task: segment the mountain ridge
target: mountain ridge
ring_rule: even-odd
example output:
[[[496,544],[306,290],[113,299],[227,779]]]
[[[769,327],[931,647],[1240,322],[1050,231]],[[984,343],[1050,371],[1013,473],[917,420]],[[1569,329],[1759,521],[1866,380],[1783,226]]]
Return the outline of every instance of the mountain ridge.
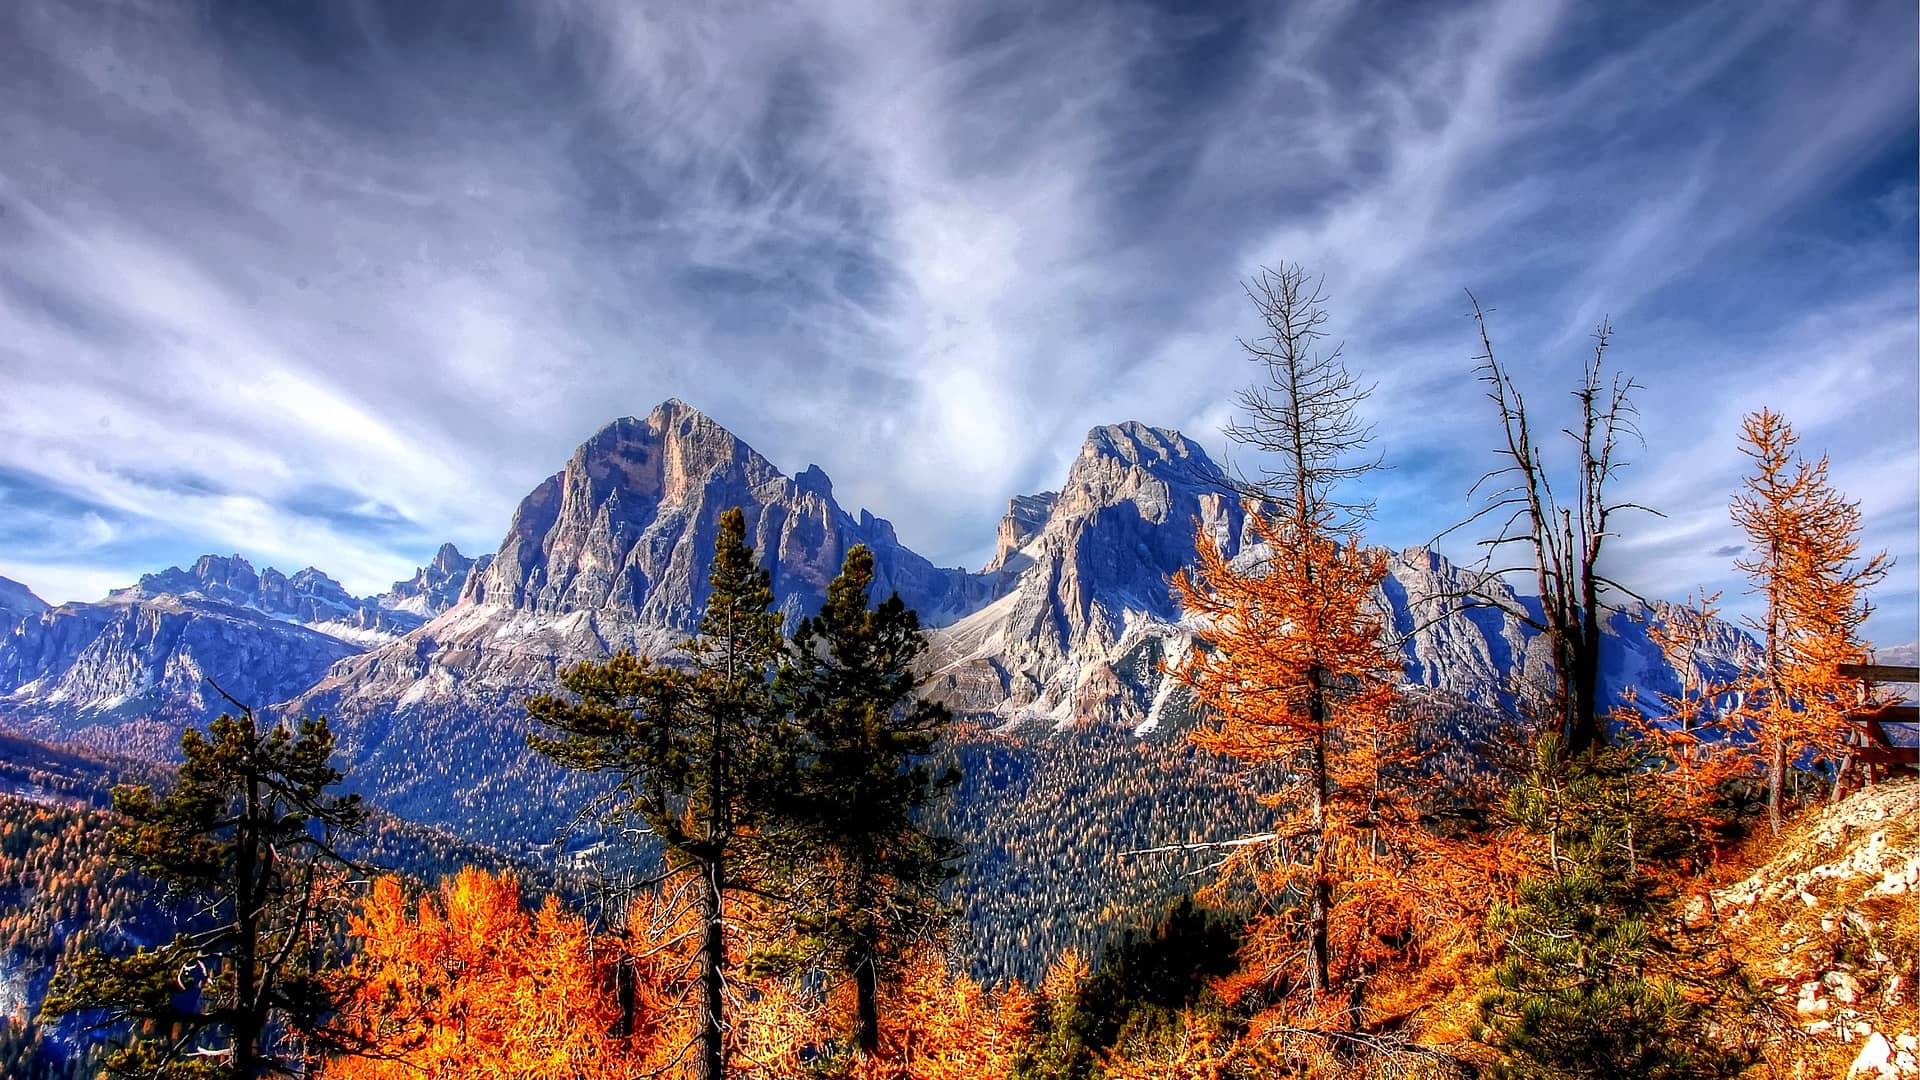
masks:
[[[900,543],[886,519],[838,506],[830,478],[815,465],[789,477],[699,409],[671,399],[646,414],[603,424],[519,503],[496,550],[470,558],[446,544],[413,576],[374,598],[354,598],[321,571],[256,571],[240,556],[213,556],[149,576],[98,605],[69,605],[26,617],[0,640],[0,718],[38,735],[79,736],[112,748],[166,754],[166,735],[225,704],[202,684],[207,679],[276,713],[332,716],[344,757],[367,791],[425,822],[474,829],[562,781],[544,773],[530,781],[520,697],[554,686],[565,665],[622,650],[665,657],[697,627],[714,531],[721,511],[738,505],[789,621],[815,611],[846,550],[858,542],[875,551],[877,596],[897,591],[930,625],[930,695],[984,728],[1045,730],[1093,725],[1147,738],[1183,725],[1185,701],[1163,672],[1194,644],[1167,581],[1193,559],[1196,526],[1238,558],[1255,558],[1244,503],[1201,445],[1178,432],[1132,421],[1092,428],[1056,490],[1010,499],[993,559],[980,572],[938,567]],[[1467,708],[1496,709],[1509,702],[1510,684],[1545,663],[1535,634],[1510,614],[1441,611],[1439,597],[1458,593],[1473,576],[1425,547],[1398,551],[1377,600],[1387,630],[1404,639],[1409,683]],[[1608,678],[1614,691],[1671,689],[1679,680],[1645,635],[1646,612],[1621,610],[1610,619]],[[1737,639],[1706,664],[1738,665]],[[118,730],[145,724],[137,740]]]

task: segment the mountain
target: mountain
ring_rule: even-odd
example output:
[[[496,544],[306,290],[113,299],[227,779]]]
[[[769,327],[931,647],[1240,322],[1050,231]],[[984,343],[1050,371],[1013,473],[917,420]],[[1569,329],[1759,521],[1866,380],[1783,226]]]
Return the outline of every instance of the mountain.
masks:
[[[364,645],[392,639],[420,624],[421,618],[406,610],[383,606],[375,600],[352,597],[334,578],[311,566],[289,575],[269,566],[257,572],[249,561],[237,554],[228,556],[204,555],[189,569],[175,567],[142,576],[136,585],[109,594],[115,600],[147,600],[170,596],[195,597],[230,606],[249,609],[348,641]]]
[[[439,548],[431,561],[420,568],[412,578],[394,583],[391,588],[374,599],[379,606],[390,611],[405,612],[426,618],[437,615],[457,602],[469,575],[477,570],[483,574],[491,563],[492,555],[485,555],[476,560],[465,557],[453,543],[446,543]]]
[[[1194,561],[1196,528],[1205,531],[1242,565],[1263,557],[1249,536],[1245,513],[1225,474],[1197,444],[1176,432],[1130,423],[1097,428],[1089,434],[1058,492],[1015,499],[1000,527],[1000,547],[988,569],[1000,575],[1002,595],[992,604],[935,633],[933,694],[957,712],[991,726],[1114,724],[1144,735],[1184,708],[1185,696],[1163,672],[1192,648],[1193,630],[1182,622],[1169,585],[1172,575]],[[1375,600],[1387,631],[1403,644],[1409,684],[1464,705],[1493,709],[1511,704],[1511,685],[1545,671],[1544,643],[1521,613],[1538,608],[1503,584],[1454,565],[1425,547],[1395,553]],[[1628,689],[1676,692],[1679,680],[1645,631],[1662,613],[1633,605],[1611,615],[1603,656],[1603,678],[1617,699]],[[1750,644],[1729,626],[1699,661],[1724,672],[1746,661]],[[1471,589],[1494,596],[1500,606],[1460,611],[1457,599]]]
[[[553,686],[563,666],[623,649],[664,656],[695,630],[707,593],[707,564],[720,512],[738,505],[789,623],[817,608],[847,549],[859,542],[875,551],[877,594],[897,590],[933,630],[931,692],[964,718],[1007,731],[1106,728],[1134,739],[1177,729],[1185,719],[1184,697],[1162,673],[1194,644],[1170,594],[1169,577],[1193,559],[1196,526],[1241,559],[1254,559],[1241,500],[1201,446],[1179,433],[1132,422],[1093,429],[1057,490],[1011,499],[993,557],[979,573],[937,566],[900,544],[887,521],[841,508],[825,473],[813,465],[790,477],[699,410],[670,399],[647,414],[608,423],[520,502],[496,551],[472,560],[446,544],[414,576],[375,598],[359,599],[312,567],[289,576],[225,555],[149,575],[101,603],[30,612],[0,644],[0,718],[33,731],[168,755],[179,726],[220,708],[207,676],[245,701],[334,717],[357,784],[398,811],[487,841],[510,843],[549,837],[565,818],[565,781],[526,753],[523,695]],[[1507,705],[1514,676],[1534,673],[1542,662],[1539,638],[1518,613],[1531,601],[1495,585],[1509,610],[1450,610],[1474,576],[1422,547],[1398,552],[1377,600],[1386,626],[1404,644],[1409,682],[1448,709]],[[1610,688],[1672,689],[1679,681],[1645,633],[1658,611],[1633,609],[1612,616],[1604,668]],[[1739,664],[1745,638],[1731,629],[1707,665]]]
[[[627,417],[608,424],[581,446],[565,466],[525,497],[487,571],[470,582],[462,598],[530,614],[563,615],[586,611],[618,613],[640,623],[684,633],[694,629],[708,592],[704,567],[722,510],[736,506],[744,509],[755,548],[771,575],[778,604],[793,621],[816,610],[847,548],[864,543],[876,554],[876,590],[897,591],[935,625],[971,610],[989,591],[981,577],[956,569],[941,569],[899,544],[889,523],[862,510],[857,520],[837,505],[827,475],[815,465],[790,478],[706,415],[678,400],[668,400],[644,418]]]
[[[695,631],[708,594],[707,565],[721,512],[737,505],[745,511],[751,542],[771,575],[776,601],[791,623],[817,610],[849,547],[863,543],[875,552],[876,593],[897,591],[933,625],[964,615],[991,597],[989,577],[936,566],[899,543],[890,524],[862,510],[857,518],[836,504],[829,479],[816,466],[790,478],[710,418],[679,401],[667,401],[643,418],[627,417],[607,425],[580,446],[563,469],[540,483],[519,505],[497,552],[475,563],[457,603],[418,629],[343,666],[312,695],[348,712],[465,700],[480,706],[550,681],[559,664],[625,649],[662,656]]]
[[[401,605],[353,597],[336,580],[311,566],[288,576],[271,566],[258,570],[240,555],[204,555],[192,564],[144,575],[133,585],[112,591],[104,601],[48,606],[19,584],[0,578],[0,717],[13,727],[47,737],[79,739],[95,747],[170,760],[181,728],[233,707],[214,686],[253,706],[264,707],[297,695],[320,680],[336,663],[421,625],[424,615]],[[452,572],[459,554],[448,547],[413,579],[430,583],[423,594],[429,603],[439,575]]]
[[[21,623],[48,611],[50,606],[23,584],[0,576],[0,634],[5,634]]]
[[[1001,527],[997,569],[1012,582],[995,602],[935,634],[935,695],[960,713],[998,723],[1044,717],[1061,727],[1079,718],[1142,725],[1154,710],[1159,681],[1157,664],[1178,648],[1177,614],[1168,583],[1172,574],[1192,561],[1196,523],[1234,549],[1239,543],[1246,515],[1202,447],[1180,434],[1132,422],[1096,428],[1088,436],[1057,494],[1015,501]]]
[[[135,586],[99,603],[65,604],[18,624],[0,647],[0,714],[11,726],[44,737],[78,739],[100,748],[158,759],[172,758],[180,729],[230,707],[208,680],[246,703],[265,704],[286,699],[319,679],[332,665],[358,651],[356,644],[248,607],[192,595],[137,595]]]
[[[339,720],[343,744],[373,791],[427,820],[492,830],[491,797],[518,798],[512,787],[560,782],[510,763],[526,757],[521,696],[553,685],[562,666],[627,648],[644,655],[666,655],[695,631],[708,594],[707,569],[720,514],[734,505],[744,509],[751,543],[771,576],[777,603],[791,623],[817,610],[849,547],[863,543],[875,553],[876,593],[898,592],[932,625],[962,617],[992,599],[993,577],[935,565],[900,544],[890,524],[864,511],[854,516],[836,502],[829,477],[815,465],[790,478],[711,418],[673,399],[643,417],[624,417],[603,427],[579,447],[562,469],[537,485],[519,504],[498,549],[469,572],[457,602],[414,631],[344,662],[285,708],[290,712],[323,712]],[[442,760],[419,760],[418,747],[427,739],[455,742]],[[537,814],[523,822],[530,833],[550,836],[549,821]],[[490,762],[465,785],[466,761]]]

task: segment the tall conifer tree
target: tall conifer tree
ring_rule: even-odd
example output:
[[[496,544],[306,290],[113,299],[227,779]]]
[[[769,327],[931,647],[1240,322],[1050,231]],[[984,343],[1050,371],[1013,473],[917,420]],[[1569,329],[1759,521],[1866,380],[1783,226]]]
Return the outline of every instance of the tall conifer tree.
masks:
[[[183,762],[174,788],[162,795],[145,786],[116,788],[113,805],[123,819],[113,832],[121,857],[163,886],[166,899],[194,913],[170,942],[121,954],[84,950],[61,965],[43,1008],[48,1015],[96,1013],[104,1026],[131,1025],[130,1043],[107,1058],[110,1073],[163,1080],[290,1075],[311,1052],[336,1043],[329,1021],[337,1003],[324,978],[318,947],[329,906],[338,899],[336,871],[349,865],[334,846],[338,835],[360,830],[366,817],[357,796],[327,793],[343,776],[329,764],[334,742],[323,718],[260,730],[249,708],[238,718],[223,714],[203,733],[191,728],[181,736]]]
[[[1838,676],[1837,664],[1864,661],[1867,647],[1858,634],[1869,612],[1864,591],[1884,578],[1891,564],[1885,551],[1863,559],[1859,554],[1860,506],[1832,487],[1827,457],[1809,462],[1797,453],[1798,436],[1781,415],[1765,408],[1744,419],[1741,451],[1753,462],[1753,471],[1731,504],[1731,516],[1747,535],[1748,553],[1735,564],[1754,582],[1750,592],[1761,598],[1761,613],[1747,624],[1762,636],[1766,662],[1747,687],[1746,701],[1765,762],[1770,823],[1776,831],[1780,827],[1785,778],[1790,761],[1804,751],[1834,761],[1843,754],[1844,716],[1853,687]]]
[[[1199,624],[1199,644],[1173,672],[1211,721],[1192,732],[1195,743],[1283,781],[1269,803],[1279,811],[1271,833],[1238,841],[1222,863],[1228,874],[1247,873],[1270,906],[1249,924],[1245,978],[1266,995],[1283,997],[1296,986],[1304,992],[1296,1012],[1335,1027],[1358,1022],[1371,942],[1396,931],[1406,912],[1406,890],[1391,886],[1398,874],[1383,869],[1403,857],[1396,840],[1413,832],[1407,780],[1417,749],[1396,693],[1404,661],[1387,642],[1372,592],[1388,572],[1384,552],[1361,546],[1360,525],[1371,508],[1340,489],[1379,465],[1365,453],[1371,432],[1358,411],[1370,391],[1347,370],[1337,349],[1320,350],[1327,314],[1318,286],[1299,266],[1264,272],[1248,287],[1267,333],[1243,345],[1264,376],[1239,397],[1245,418],[1229,428],[1229,436],[1264,453],[1265,473],[1244,488],[1261,557],[1254,566],[1232,559],[1205,528],[1196,529],[1197,564],[1172,582],[1183,612]]]
[[[819,955],[827,967],[852,979],[855,991],[854,1042],[860,1053],[870,1056],[880,1045],[880,990],[896,978],[904,961],[943,926],[947,915],[937,895],[961,850],[954,841],[927,831],[921,813],[938,795],[959,781],[956,773],[935,774],[925,761],[950,718],[944,706],[915,698],[918,679],[913,666],[927,647],[917,616],[895,594],[874,608],[869,605],[875,567],[870,549],[857,544],[848,553],[819,614],[799,625],[784,683],[802,742],[803,763],[791,806],[802,911],[798,919],[803,955]]]
[[[789,749],[772,681],[782,650],[781,624],[768,572],[756,563],[741,509],[733,507],[721,515],[709,580],[711,591],[696,637],[682,644],[685,666],[659,664],[622,653],[601,664],[583,663],[560,680],[572,696],[544,695],[528,700],[528,713],[558,734],[529,738],[535,748],[568,768],[611,773],[618,778],[619,812],[640,818],[665,850],[664,880],[677,878],[689,886],[697,913],[695,1072],[703,1080],[718,1080],[726,1070],[727,896],[761,884],[754,857],[765,849],[758,834],[769,798],[783,786]]]

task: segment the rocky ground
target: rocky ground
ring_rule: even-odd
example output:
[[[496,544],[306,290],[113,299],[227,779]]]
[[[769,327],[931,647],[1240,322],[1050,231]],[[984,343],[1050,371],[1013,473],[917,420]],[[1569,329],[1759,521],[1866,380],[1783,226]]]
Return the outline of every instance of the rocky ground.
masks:
[[[1783,1019],[1767,1056],[1772,1076],[1877,1078],[1920,1077],[1920,1030],[1914,985],[1920,956],[1920,780],[1908,777],[1854,793],[1836,806],[1800,817],[1776,841],[1762,841],[1773,854],[1740,880],[1712,894],[1713,908],[1735,953],[1749,973],[1773,998]]]

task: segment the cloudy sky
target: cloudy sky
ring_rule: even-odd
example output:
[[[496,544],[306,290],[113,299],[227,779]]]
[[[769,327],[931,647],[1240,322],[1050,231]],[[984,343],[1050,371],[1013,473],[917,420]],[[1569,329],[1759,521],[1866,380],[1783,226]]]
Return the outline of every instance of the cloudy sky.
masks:
[[[1917,387],[1916,11],[1911,1],[1386,4],[1332,0],[1246,6],[640,3],[90,3],[12,0],[0,10],[0,566],[53,601],[93,598],[143,572],[217,549],[288,568],[315,563],[360,592],[377,591],[451,539],[470,553],[495,547],[515,502],[600,423],[675,395],[699,406],[790,472],[819,462],[844,503],[895,519],[902,539],[942,563],[978,564],[1010,494],[1056,486],[1090,425],[1130,418],[1182,429],[1216,448],[1232,390],[1251,376],[1234,340],[1255,326],[1237,283],[1263,263],[1296,260],[1323,274],[1349,361],[1380,386],[1370,405],[1387,462],[1376,541],[1419,544],[1455,520],[1496,436],[1475,383],[1465,288],[1489,304],[1500,350],[1542,411],[1560,408],[1600,317],[1616,324],[1615,363],[1641,380],[1646,439],[1626,483],[1667,517],[1631,523],[1615,573],[1654,595],[1723,586],[1739,608],[1726,503],[1740,476],[1738,418],[1764,403],[1785,411],[1900,562],[1871,630],[1885,643],[1916,635]]]

